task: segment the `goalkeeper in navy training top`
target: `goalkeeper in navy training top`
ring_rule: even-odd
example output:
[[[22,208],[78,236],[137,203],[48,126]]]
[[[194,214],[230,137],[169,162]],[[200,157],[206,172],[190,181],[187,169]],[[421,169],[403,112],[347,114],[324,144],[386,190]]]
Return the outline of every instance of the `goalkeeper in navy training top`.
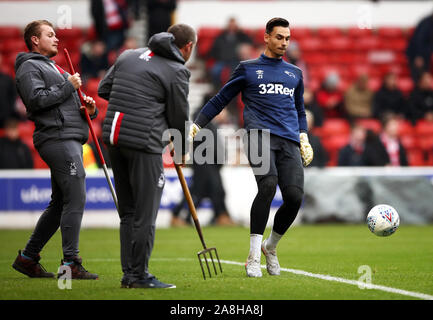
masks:
[[[246,153],[254,173],[258,188],[258,192],[252,204],[250,215],[250,249],[246,265],[246,272],[248,277],[262,277],[260,264],[261,252],[265,254],[267,270],[270,275],[280,275],[280,268],[276,252],[277,244],[293,222],[297,215],[303,198],[304,176],[303,166],[307,166],[313,158],[313,150],[308,141],[306,116],[304,108],[303,97],[304,88],[302,71],[297,67],[284,61],[282,58],[288,46],[290,37],[289,22],[282,18],[272,18],[267,24],[264,36],[265,48],[264,52],[258,59],[243,61],[239,64],[228,82],[203,108],[190,128],[190,137],[194,138],[198,131],[210,121],[240,92],[245,105],[243,117],[248,137],[248,144],[253,145],[253,132],[258,132],[255,144],[264,149],[258,151],[268,155],[268,168],[264,173],[252,158],[251,152]],[[270,236],[262,242],[269,215],[271,203],[275,195],[277,185],[279,185],[283,199],[283,203],[276,213],[272,230]]]

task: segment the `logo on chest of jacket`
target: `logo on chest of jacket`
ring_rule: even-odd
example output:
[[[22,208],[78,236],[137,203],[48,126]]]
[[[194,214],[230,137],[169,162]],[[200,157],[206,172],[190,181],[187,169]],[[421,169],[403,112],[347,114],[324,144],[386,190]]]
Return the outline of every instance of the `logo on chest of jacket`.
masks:
[[[286,71],[283,72],[289,76],[290,77],[294,77],[292,78],[296,79],[296,77],[293,73],[286,70]]]
[[[262,70],[256,70],[257,78],[258,79],[263,79],[264,71]]]
[[[149,61],[154,54],[151,50],[147,50],[139,56],[139,59],[146,60],[144,61]]]

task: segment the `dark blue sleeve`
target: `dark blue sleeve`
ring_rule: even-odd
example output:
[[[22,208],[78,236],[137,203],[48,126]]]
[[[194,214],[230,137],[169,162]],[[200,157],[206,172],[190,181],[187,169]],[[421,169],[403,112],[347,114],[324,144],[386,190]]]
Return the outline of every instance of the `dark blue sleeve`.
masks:
[[[241,64],[239,64],[233,73],[230,79],[224,86],[214,97],[209,100],[200,112],[196,118],[194,122],[202,128],[209,122],[217,115],[222,111],[222,110],[237,94],[241,92],[244,86],[246,78],[245,71],[245,67]]]
[[[304,91],[303,76],[301,70],[300,75],[300,79],[298,85],[295,90],[295,106],[297,110],[299,127],[300,132],[307,132],[308,129],[307,124],[306,115],[304,105],[304,101],[303,97]]]

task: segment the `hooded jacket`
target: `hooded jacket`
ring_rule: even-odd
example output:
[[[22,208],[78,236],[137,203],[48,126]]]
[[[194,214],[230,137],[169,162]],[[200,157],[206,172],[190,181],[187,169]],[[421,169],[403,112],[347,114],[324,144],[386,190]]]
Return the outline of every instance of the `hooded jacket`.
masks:
[[[189,109],[188,97],[190,72],[184,65],[185,61],[174,43],[174,35],[164,32],[155,35],[149,40],[148,48],[142,48],[126,51],[121,54],[100,83],[98,89],[99,96],[109,101],[105,119],[103,123],[103,140],[107,145],[111,145],[130,148],[150,153],[162,153],[167,141],[167,136],[163,136],[167,129],[178,129],[182,136],[182,150],[176,149],[183,154],[186,154],[185,137],[185,122],[188,121]]]
[[[79,109],[81,104],[78,94],[73,86],[67,79],[70,74],[66,72],[62,74],[55,66],[54,62],[48,58],[38,53],[28,53],[22,52],[17,55],[15,64],[16,80],[16,84],[18,92],[26,107],[28,118],[35,122],[35,130],[33,134],[33,141],[36,148],[44,143],[71,139],[77,140],[83,144],[87,141],[89,128],[87,122],[81,114]],[[90,118],[96,118],[96,113]]]

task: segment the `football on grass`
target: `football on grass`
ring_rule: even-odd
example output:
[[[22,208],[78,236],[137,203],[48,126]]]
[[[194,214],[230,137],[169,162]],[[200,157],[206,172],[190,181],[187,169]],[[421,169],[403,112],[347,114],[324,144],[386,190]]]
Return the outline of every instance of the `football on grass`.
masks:
[[[367,221],[368,227],[372,233],[378,236],[390,236],[396,231],[399,226],[400,222],[399,216],[396,210],[392,206],[384,204],[380,204],[373,207],[369,212],[367,217]]]

